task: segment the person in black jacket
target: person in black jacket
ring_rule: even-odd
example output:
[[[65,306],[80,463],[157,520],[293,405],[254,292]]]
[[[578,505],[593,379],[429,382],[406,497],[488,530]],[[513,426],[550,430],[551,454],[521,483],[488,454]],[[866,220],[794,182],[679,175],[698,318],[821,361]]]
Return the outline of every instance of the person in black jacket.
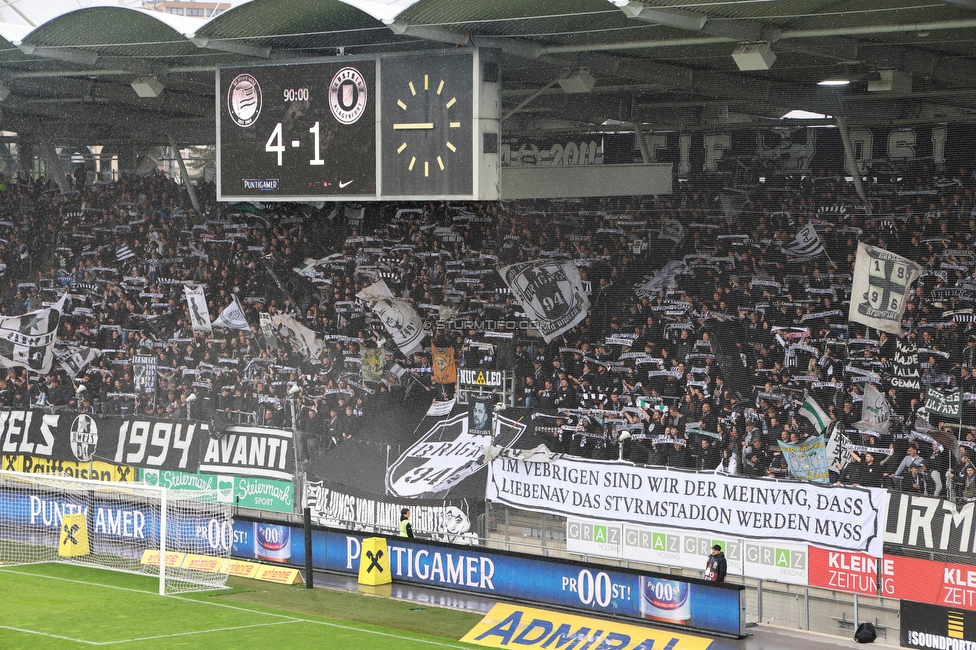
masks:
[[[724,582],[727,571],[727,561],[720,544],[713,545],[711,555],[707,558],[704,580],[720,582]]]

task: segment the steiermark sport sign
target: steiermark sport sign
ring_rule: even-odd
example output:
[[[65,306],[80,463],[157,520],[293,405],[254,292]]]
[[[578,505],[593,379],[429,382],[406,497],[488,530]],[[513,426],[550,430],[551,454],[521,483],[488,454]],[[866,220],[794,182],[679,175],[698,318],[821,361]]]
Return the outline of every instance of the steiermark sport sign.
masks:
[[[140,469],[140,478],[145,484],[164,487],[174,490],[217,490],[219,502],[232,504],[239,507],[294,513],[294,486],[291,482],[235,476],[195,473],[162,470]]]

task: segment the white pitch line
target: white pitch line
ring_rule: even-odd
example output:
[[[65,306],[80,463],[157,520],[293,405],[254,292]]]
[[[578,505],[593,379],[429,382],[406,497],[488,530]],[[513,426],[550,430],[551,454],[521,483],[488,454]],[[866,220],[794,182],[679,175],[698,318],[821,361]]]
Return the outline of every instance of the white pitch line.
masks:
[[[36,635],[79,643],[90,645],[100,645],[99,643],[60,635],[51,634],[34,630],[30,630],[8,626],[0,626],[0,629],[9,630],[20,633]]]
[[[262,614],[268,616],[286,619],[282,622],[303,622],[346,630],[355,631],[406,641],[420,642],[428,645],[461,650],[467,650],[462,646],[457,646],[418,638],[371,630],[357,627],[322,621],[313,620],[267,612],[261,610],[223,603],[210,602],[182,596],[165,596],[178,600],[236,610],[252,614]],[[148,595],[159,595],[148,591],[77,580],[61,578],[39,574],[17,571],[0,567],[0,571],[33,577],[38,577],[91,586],[97,586]],[[97,642],[80,641],[92,645],[103,645]]]
[[[317,621],[304,619],[304,622],[347,630],[360,632],[401,640],[418,642],[427,645],[456,649],[457,650],[468,650],[466,647],[437,642],[419,638],[400,635],[372,630],[322,621]]]
[[[257,624],[209,629],[160,635],[149,636],[115,641],[101,642],[96,643],[93,645],[104,646],[153,640],[194,635],[198,635],[219,632],[240,630],[305,622],[299,618],[293,621],[281,621],[270,623]]]

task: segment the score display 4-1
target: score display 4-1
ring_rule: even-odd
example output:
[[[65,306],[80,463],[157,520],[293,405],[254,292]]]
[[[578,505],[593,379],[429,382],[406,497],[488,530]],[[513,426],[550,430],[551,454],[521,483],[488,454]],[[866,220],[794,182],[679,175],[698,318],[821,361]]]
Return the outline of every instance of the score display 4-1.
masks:
[[[220,67],[217,72],[219,118],[217,155],[220,199],[300,200],[308,197],[355,196],[370,197],[376,196],[375,60],[356,60],[350,57],[341,61],[272,66]]]

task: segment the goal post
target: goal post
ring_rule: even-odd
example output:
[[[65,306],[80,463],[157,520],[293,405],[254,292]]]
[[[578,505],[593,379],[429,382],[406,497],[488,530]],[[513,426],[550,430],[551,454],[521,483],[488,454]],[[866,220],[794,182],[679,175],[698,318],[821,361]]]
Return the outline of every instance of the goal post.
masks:
[[[48,475],[0,471],[0,563],[4,566],[49,562],[59,562],[158,577],[160,595],[224,588],[226,582],[233,530],[231,505],[219,503],[216,490],[174,491],[138,483],[106,482]]]

